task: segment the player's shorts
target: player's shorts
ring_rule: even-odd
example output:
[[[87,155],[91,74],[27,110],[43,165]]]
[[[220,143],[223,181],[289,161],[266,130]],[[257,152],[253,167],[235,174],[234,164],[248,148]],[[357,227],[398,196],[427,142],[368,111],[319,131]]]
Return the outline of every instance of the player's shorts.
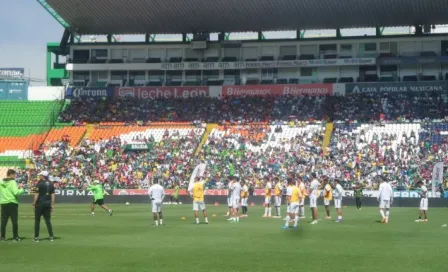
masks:
[[[428,210],[428,199],[426,198],[422,198],[420,202],[420,210],[426,210],[424,211]]]
[[[227,199],[228,207],[232,207],[232,202],[231,197],[228,197]]]
[[[234,197],[236,198],[231,198],[231,207],[235,209],[239,208],[240,198],[238,197]]]
[[[280,207],[281,206],[282,196],[276,196],[274,197],[275,205],[276,207]]]
[[[324,199],[324,206],[330,206],[331,202],[331,200],[328,200]]]
[[[104,199],[96,199],[98,200],[93,200],[92,203],[100,206],[104,205]]]
[[[152,212],[155,213],[160,213],[162,210],[162,202],[157,200],[152,200],[151,204],[152,206]]]
[[[289,204],[287,210],[288,213],[297,214],[299,213],[299,202],[293,202]]]
[[[317,208],[317,197],[310,196],[309,198],[310,202],[310,208]]]
[[[334,201],[334,205],[336,209],[341,209],[342,205],[342,199],[339,199],[335,198]]]
[[[193,209],[194,211],[198,211],[201,210],[201,211],[205,210],[205,205],[204,201],[193,201]]]
[[[241,204],[242,206],[247,207],[248,205],[248,198],[241,198]]]
[[[299,203],[299,206],[304,206],[305,204],[305,197],[302,197]]]
[[[271,204],[271,197],[270,196],[266,196],[265,198],[265,202],[263,203],[267,204]]]
[[[379,207],[381,209],[390,209],[390,200],[383,200],[381,198],[380,202]]]

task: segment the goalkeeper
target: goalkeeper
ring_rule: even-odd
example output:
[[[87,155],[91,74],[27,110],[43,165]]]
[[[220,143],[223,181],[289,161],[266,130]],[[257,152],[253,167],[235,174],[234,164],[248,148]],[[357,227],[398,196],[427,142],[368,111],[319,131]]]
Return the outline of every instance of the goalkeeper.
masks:
[[[93,192],[94,196],[93,195],[93,200],[91,204],[91,216],[94,216],[95,205],[99,206],[103,209],[108,212],[111,217],[113,214],[113,210],[109,209],[105,204],[104,206],[104,192],[103,187],[98,180],[94,180],[94,185],[89,185],[86,190]]]

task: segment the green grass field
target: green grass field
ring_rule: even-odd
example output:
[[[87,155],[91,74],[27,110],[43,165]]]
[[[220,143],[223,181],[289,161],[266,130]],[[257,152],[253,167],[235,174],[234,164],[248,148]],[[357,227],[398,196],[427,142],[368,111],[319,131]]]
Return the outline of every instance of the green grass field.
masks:
[[[377,222],[380,218],[377,208],[365,208],[361,212],[351,207],[344,209],[344,221],[341,225],[330,221],[322,220],[316,225],[308,225],[308,219],[302,221],[298,230],[281,230],[282,219],[261,219],[262,208],[249,208],[249,218],[241,219],[240,224],[230,224],[223,215],[226,206],[208,207],[211,224],[194,225],[190,205],[164,206],[166,226],[152,227],[153,220],[150,216],[150,207],[146,205],[110,205],[116,211],[113,217],[98,209],[95,217],[89,217],[89,205],[58,205],[54,213],[53,224],[57,239],[53,244],[48,241],[33,242],[33,220],[31,206],[23,204],[20,211],[20,233],[25,239],[18,243],[11,241],[0,243],[1,260],[0,267],[1,271],[190,271],[198,272],[207,271],[395,271],[444,271],[447,265],[446,256],[448,249],[448,228],[440,227],[448,222],[448,209],[430,209],[429,223],[415,223],[417,209],[397,208],[392,209],[389,224],[384,225]],[[42,220],[41,237],[47,237],[45,224]],[[7,237],[11,237],[11,229],[9,224]],[[180,220],[183,216],[187,217],[186,221]],[[319,214],[323,218],[323,209]]]

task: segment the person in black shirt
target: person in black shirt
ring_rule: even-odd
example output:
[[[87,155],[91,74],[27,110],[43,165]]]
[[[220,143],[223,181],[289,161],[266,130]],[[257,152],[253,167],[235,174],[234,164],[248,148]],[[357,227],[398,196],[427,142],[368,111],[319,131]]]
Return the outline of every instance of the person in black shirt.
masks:
[[[39,182],[35,188],[34,200],[33,204],[35,211],[35,235],[34,241],[39,243],[40,220],[43,215],[45,221],[50,238],[49,239],[52,243],[54,240],[53,230],[51,222],[51,214],[54,209],[55,197],[55,190],[53,184],[48,179],[49,174],[47,171],[43,171],[38,174],[39,178]]]

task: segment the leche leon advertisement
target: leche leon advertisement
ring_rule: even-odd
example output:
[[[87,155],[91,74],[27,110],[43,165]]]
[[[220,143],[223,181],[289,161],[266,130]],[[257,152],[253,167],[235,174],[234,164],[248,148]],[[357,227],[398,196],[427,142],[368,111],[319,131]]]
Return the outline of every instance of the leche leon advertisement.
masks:
[[[222,87],[222,94],[224,97],[235,96],[233,97],[244,96],[254,97],[257,96],[322,96],[329,96],[333,94],[333,84],[279,84],[277,85],[259,85],[225,86]]]
[[[132,97],[140,99],[148,100],[163,99],[172,99],[181,98],[185,99],[197,97],[206,97],[210,96],[210,91],[208,86],[186,87],[121,87],[115,88],[115,97],[118,98]]]

